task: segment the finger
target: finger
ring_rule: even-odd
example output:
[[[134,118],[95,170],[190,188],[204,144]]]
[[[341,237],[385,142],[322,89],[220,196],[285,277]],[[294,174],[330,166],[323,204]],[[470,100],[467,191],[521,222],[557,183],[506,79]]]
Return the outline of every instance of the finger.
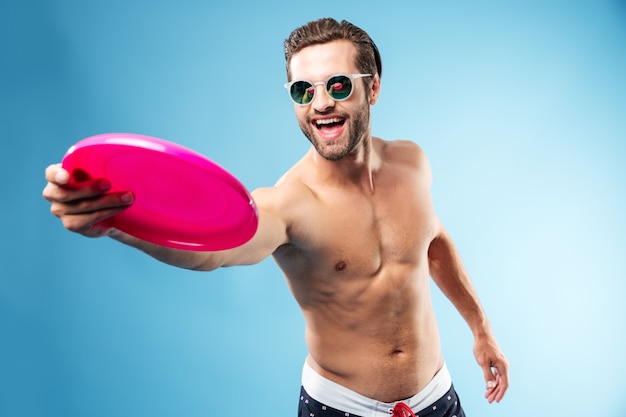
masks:
[[[105,193],[112,187],[109,181],[105,179],[98,179],[96,180],[91,180],[78,184],[72,184],[71,186],[67,184],[61,184],[54,182],[48,182],[43,191],[43,197],[49,201],[70,202],[83,199],[96,197]],[[60,171],[61,174],[67,171]]]
[[[498,388],[497,383],[494,383],[493,388],[487,390],[486,394],[485,392],[485,397],[489,403],[491,403],[495,401],[498,394]]]
[[[497,391],[495,394],[494,399],[496,402],[500,402],[504,396],[509,386],[508,371],[506,363],[501,365],[499,365],[495,368],[495,372],[497,377]]]
[[[487,365],[483,366],[482,367],[484,374],[484,379],[486,384],[486,388],[487,392],[493,391],[495,387],[496,381],[496,377],[493,372],[491,366]]]
[[[499,390],[498,381],[497,379],[494,381],[489,381],[487,390],[485,394],[485,398],[487,399],[489,403],[491,403],[495,401],[498,394],[498,388]]]
[[[64,216],[95,214],[102,212],[108,212],[112,210],[117,214],[125,209],[133,203],[134,197],[131,192],[118,192],[116,193],[104,194],[100,196],[67,201],[59,200],[53,200],[50,209],[52,214],[62,219]],[[97,221],[103,220],[99,218]]]
[[[112,209],[103,210],[96,212],[71,215],[66,215],[61,218],[63,225],[66,229],[90,237],[99,237],[107,234],[110,229],[103,221],[119,213],[125,209],[123,208],[110,208]]]
[[[52,182],[63,185],[68,183],[70,179],[70,173],[61,167],[63,166],[59,163],[56,164],[53,164],[48,166],[45,171],[45,177],[47,181]]]
[[[482,367],[484,373],[484,377],[486,385],[486,389],[485,396],[489,403],[491,403],[495,400],[498,387],[498,376],[493,367],[489,364]]]
[[[508,377],[506,371],[502,372],[496,367],[494,367],[493,372],[495,379],[495,384],[492,385],[492,389],[487,391],[485,395],[489,403],[496,402],[500,402],[504,396],[508,388]]]
[[[84,171],[76,169],[71,173],[64,169],[61,164],[52,164],[47,167],[45,171],[45,177],[48,182],[42,193],[44,198],[50,201],[61,201],[65,202],[77,199],[86,198],[96,196],[111,189],[111,184],[109,180],[103,178],[93,179]]]

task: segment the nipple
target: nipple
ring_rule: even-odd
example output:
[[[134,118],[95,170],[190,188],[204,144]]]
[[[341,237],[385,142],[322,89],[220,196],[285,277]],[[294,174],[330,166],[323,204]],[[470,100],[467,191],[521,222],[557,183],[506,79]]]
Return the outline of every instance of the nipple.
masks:
[[[345,262],[343,261],[339,261],[335,266],[335,270],[339,272],[340,272],[346,269],[347,266]]]

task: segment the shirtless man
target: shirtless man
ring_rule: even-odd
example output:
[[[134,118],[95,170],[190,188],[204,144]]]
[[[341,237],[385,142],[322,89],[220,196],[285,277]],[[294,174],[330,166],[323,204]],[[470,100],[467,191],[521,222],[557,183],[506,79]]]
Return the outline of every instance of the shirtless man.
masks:
[[[273,187],[257,189],[252,194],[259,209],[259,227],[253,239],[238,248],[217,252],[190,252],[157,246],[104,226],[101,221],[132,205],[132,193],[105,193],[110,185],[101,179],[85,182],[81,188],[67,189],[69,174],[57,164],[47,167],[44,197],[51,202],[51,210],[69,230],[91,237],[108,236],[139,249],[164,262],[184,268],[209,271],[223,266],[254,264],[272,255],[284,273],[290,288],[302,311],[306,322],[306,341],[310,352],[304,364],[299,416],[408,416],[426,409],[438,416],[464,416],[442,356],[438,331],[429,291],[429,275],[452,302],[474,333],[474,354],[485,375],[487,401],[501,401],[508,387],[508,363],[497,343],[455,246],[436,216],[430,196],[431,172],[425,155],[416,144],[406,141],[386,141],[370,136],[370,106],[377,102],[381,85],[381,63],[377,48],[366,33],[349,23],[322,18],[295,30],[285,42],[289,91],[299,125],[313,146]]]

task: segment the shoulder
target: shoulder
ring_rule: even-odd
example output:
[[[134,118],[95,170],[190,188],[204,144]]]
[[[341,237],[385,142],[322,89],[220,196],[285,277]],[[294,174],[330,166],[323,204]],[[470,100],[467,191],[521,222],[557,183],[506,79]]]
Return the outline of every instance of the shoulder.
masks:
[[[288,220],[289,213],[296,211],[303,204],[310,200],[313,196],[311,190],[302,183],[294,182],[280,182],[273,186],[258,188],[251,193],[254,200],[259,210],[263,210],[282,214],[282,217],[288,217],[284,220]]]
[[[429,182],[431,181],[431,170],[429,162],[425,152],[419,145],[412,141],[408,140],[392,140],[388,141],[379,139],[381,144],[381,154],[384,162],[390,164],[408,169],[421,176]]]
[[[307,185],[295,178],[288,176],[283,178],[273,186],[255,189],[251,194],[257,207],[260,219],[271,219],[273,224],[285,231],[285,240],[279,247],[288,248],[301,247],[303,229],[303,225],[309,225],[319,211],[320,205],[318,197]]]
[[[414,142],[409,140],[403,140],[399,139],[397,140],[381,140],[382,144],[382,148],[385,159],[391,159],[398,162],[403,162],[417,164],[427,162],[426,155],[422,148]]]
[[[315,204],[316,200],[315,194],[304,182],[300,180],[297,165],[290,170],[273,186],[258,188],[251,193],[256,205],[260,211],[270,212],[279,217],[288,225],[292,224],[297,221],[298,217],[311,206]]]

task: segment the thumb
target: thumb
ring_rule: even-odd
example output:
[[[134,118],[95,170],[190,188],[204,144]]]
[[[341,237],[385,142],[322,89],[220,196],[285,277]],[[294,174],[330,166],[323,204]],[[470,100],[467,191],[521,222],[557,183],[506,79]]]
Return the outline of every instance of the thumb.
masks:
[[[53,164],[48,166],[45,171],[45,177],[47,181],[52,182],[63,185],[70,181],[70,177],[69,172],[65,170],[60,163],[56,163],[58,164]]]
[[[494,389],[496,385],[496,379],[491,367],[489,366],[484,366],[483,368],[484,376],[486,384],[486,389],[489,390]]]

